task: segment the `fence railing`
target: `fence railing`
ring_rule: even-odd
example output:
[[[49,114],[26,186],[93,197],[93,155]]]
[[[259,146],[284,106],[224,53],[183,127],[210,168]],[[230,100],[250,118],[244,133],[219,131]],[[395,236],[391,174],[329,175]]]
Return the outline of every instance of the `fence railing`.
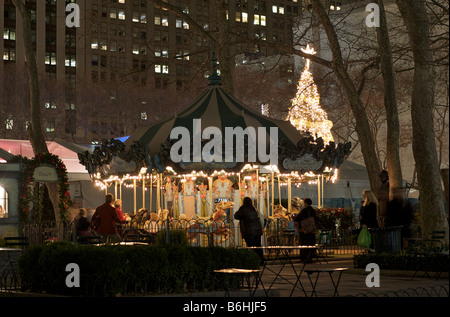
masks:
[[[146,242],[150,244],[156,243],[158,236],[167,235],[164,241],[176,243],[178,241],[170,241],[180,236],[169,234],[170,230],[184,231],[189,244],[193,246],[212,246],[233,247],[246,246],[240,233],[238,221],[234,220],[215,221],[211,219],[198,218],[194,220],[179,219],[151,221],[147,221],[139,223],[134,221],[117,227],[123,241],[132,241],[137,238],[144,237]],[[41,245],[56,241],[76,241],[76,234],[73,222],[33,222],[24,225],[23,233],[28,239],[30,245]],[[337,227],[330,230],[319,230],[316,241],[324,246],[324,254],[354,254],[363,251],[357,244],[357,232],[348,228]],[[262,241],[263,245],[300,245],[298,234],[293,222],[282,218],[264,218]]]

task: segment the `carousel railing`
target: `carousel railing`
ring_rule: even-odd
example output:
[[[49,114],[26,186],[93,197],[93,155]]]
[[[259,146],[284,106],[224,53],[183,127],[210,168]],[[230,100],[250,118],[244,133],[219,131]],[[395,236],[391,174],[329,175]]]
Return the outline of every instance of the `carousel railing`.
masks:
[[[57,241],[72,241],[73,237],[73,222],[41,221],[43,222],[32,222],[24,224],[23,229],[23,235],[28,238],[29,245],[39,245]]]
[[[197,246],[220,246],[225,247],[244,246],[245,244],[240,233],[238,221],[229,219],[217,221],[211,219],[200,218],[191,220],[182,219],[162,220],[149,220],[141,222],[132,221],[127,224],[118,226],[119,233],[124,241],[144,242],[150,244],[155,244],[162,241],[166,243],[182,243],[187,238],[188,245]],[[30,245],[36,245],[59,241],[76,241],[74,234],[73,222],[56,222],[33,222],[25,224],[23,230],[24,234],[28,239]],[[330,255],[337,254],[354,254],[363,251],[357,244],[357,231],[350,228],[335,227],[328,230],[319,229],[316,241],[324,246],[325,253]],[[300,244],[297,231],[292,220],[283,218],[270,218],[264,218],[262,243],[266,245],[296,245]],[[178,234],[172,232],[184,232],[185,236]]]

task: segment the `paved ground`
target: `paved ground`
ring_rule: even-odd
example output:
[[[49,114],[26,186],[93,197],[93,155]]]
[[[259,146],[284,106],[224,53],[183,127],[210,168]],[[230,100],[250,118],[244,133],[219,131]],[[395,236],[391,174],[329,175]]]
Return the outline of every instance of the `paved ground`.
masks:
[[[420,273],[416,278],[411,278],[414,272],[410,271],[394,271],[380,270],[380,283],[379,287],[368,287],[366,284],[366,278],[370,272],[367,272],[363,269],[354,269],[352,257],[330,257],[328,263],[314,264],[308,264],[305,269],[323,269],[344,267],[349,269],[342,274],[338,290],[339,296],[398,297],[449,297],[449,278],[447,272],[439,279],[424,277]],[[295,283],[295,276],[294,272],[290,266],[286,266],[281,274],[286,280],[280,279],[274,284],[269,296],[274,297],[287,297],[291,295],[292,285],[288,282]],[[318,297],[329,297],[333,296],[334,288],[332,283],[328,274],[322,273],[317,283],[316,291]],[[180,294],[174,296],[178,297],[224,297],[224,291],[218,292],[197,293],[189,294]],[[308,297],[311,296],[312,287],[307,275],[304,271],[300,279]],[[274,275],[267,271],[263,274],[262,281],[266,288],[273,282]],[[250,293],[241,291],[231,293],[231,297],[246,297]],[[305,293],[297,288],[293,294],[294,297],[305,297]],[[294,267],[298,270],[303,264],[298,260],[293,260]],[[257,291],[256,296],[265,296],[261,286]],[[278,271],[282,267],[278,264],[271,267],[274,271]],[[312,277],[314,283],[314,274]]]
[[[431,278],[427,277],[423,279],[422,274],[418,274],[419,277],[411,278],[414,272],[408,271],[394,271],[380,270],[380,279],[379,287],[368,287],[366,284],[366,279],[369,273],[362,269],[353,269],[353,260],[349,258],[344,258],[337,260],[331,260],[327,263],[317,264],[308,264],[305,269],[349,268],[349,270],[343,272],[341,278],[338,290],[340,296],[423,296],[425,297],[430,295],[448,297],[449,286],[448,274],[439,279]],[[317,296],[333,296],[334,288],[328,273],[321,273],[316,288]],[[277,283],[272,287],[276,290],[270,295],[275,296],[285,297],[289,296],[293,286],[287,282],[280,280],[284,283]],[[300,280],[305,289],[307,296],[311,296],[312,287],[307,275],[304,271]],[[295,275],[291,267],[285,267],[282,274],[290,281],[295,280]],[[262,279],[264,286],[269,285],[275,276],[267,274]],[[304,292],[296,289],[292,296],[305,296]],[[298,262],[293,261],[295,268],[300,268],[302,264]],[[332,273],[336,282],[338,276],[337,273]],[[313,283],[315,280],[315,274],[311,276]],[[282,266],[275,266],[274,269],[279,268]],[[430,276],[434,277],[433,272]]]

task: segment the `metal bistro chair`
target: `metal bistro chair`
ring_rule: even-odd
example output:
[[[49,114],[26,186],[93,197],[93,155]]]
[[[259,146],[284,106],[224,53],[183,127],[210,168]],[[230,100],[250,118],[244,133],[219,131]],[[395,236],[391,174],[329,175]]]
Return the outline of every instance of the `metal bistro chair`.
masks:
[[[445,231],[433,231],[430,239],[422,239],[418,241],[412,246],[414,255],[419,258],[429,259],[425,266],[417,265],[416,270],[411,278],[414,278],[418,272],[422,269],[425,271],[422,277],[426,276],[431,277],[429,273],[433,271],[433,269],[437,267],[439,256],[448,255],[448,251],[445,251],[445,247],[443,242],[445,235]],[[439,278],[442,272],[436,270],[436,278]]]
[[[5,274],[10,275],[14,278],[15,283],[19,281],[18,266],[18,262],[22,252],[19,251],[27,248],[29,244],[27,237],[5,237],[4,239],[6,248],[13,248],[18,250],[11,253],[12,250],[7,252],[8,259],[7,262],[1,270],[0,275],[2,278]]]

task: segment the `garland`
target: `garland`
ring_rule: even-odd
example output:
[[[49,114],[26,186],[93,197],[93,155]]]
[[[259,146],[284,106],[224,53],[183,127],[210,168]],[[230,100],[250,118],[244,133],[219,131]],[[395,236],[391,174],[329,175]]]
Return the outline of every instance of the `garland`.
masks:
[[[67,171],[65,166],[58,156],[48,153],[43,154],[37,154],[34,158],[30,159],[20,156],[15,156],[10,162],[22,162],[22,179],[20,189],[19,200],[18,204],[20,215],[22,222],[26,223],[29,221],[30,209],[30,205],[33,196],[33,192],[31,188],[31,184],[34,180],[33,175],[35,168],[43,164],[54,166],[58,176],[59,184],[59,188],[58,192],[59,196],[59,204],[61,221],[67,221],[69,217],[69,207],[71,203],[68,180]],[[36,221],[40,216],[38,213]]]

